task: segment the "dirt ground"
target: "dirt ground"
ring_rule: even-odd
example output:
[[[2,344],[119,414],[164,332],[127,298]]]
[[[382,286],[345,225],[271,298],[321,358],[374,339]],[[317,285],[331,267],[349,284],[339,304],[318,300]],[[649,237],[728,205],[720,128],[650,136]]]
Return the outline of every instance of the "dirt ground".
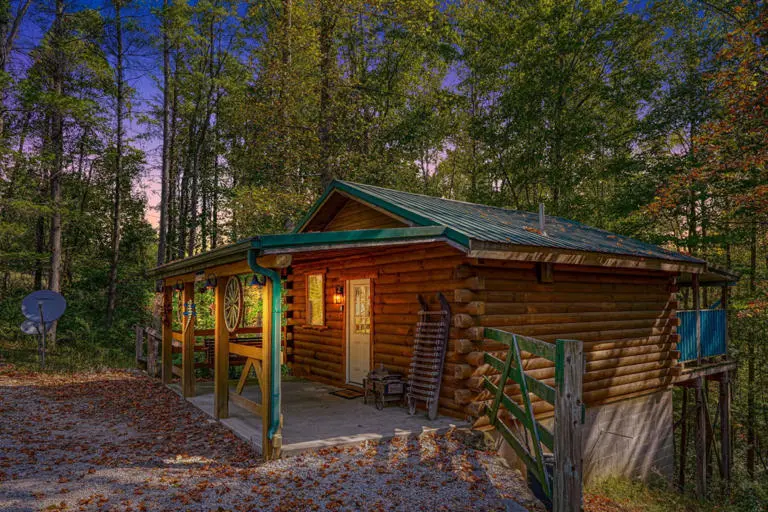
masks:
[[[418,439],[402,439],[327,450],[263,464],[254,455],[247,444],[159,383],[134,371],[67,374],[20,373],[9,365],[0,367],[0,511],[60,510],[113,510],[136,511],[173,510],[497,510],[542,509],[516,472],[503,467],[492,454],[467,447],[456,431],[440,436],[425,434]]]

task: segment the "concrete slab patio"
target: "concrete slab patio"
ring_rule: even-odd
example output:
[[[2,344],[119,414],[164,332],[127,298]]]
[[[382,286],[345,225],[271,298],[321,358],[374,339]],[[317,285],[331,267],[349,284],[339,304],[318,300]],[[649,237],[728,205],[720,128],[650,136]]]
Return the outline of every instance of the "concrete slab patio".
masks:
[[[465,427],[469,425],[457,419],[441,416],[431,422],[421,411],[413,416],[408,414],[407,409],[391,405],[380,411],[371,404],[363,404],[363,398],[346,399],[330,394],[338,388],[304,380],[284,380],[282,384],[283,440],[282,452],[285,457],[321,448],[359,443],[368,440],[384,440],[399,436],[417,435],[425,431],[445,431],[451,427]],[[259,417],[230,401],[229,406],[230,417],[219,421],[242,439],[248,442],[261,454],[261,421]],[[213,418],[213,382],[197,382],[196,387],[196,396],[186,400]],[[261,394],[257,383],[246,385],[243,396],[259,403]],[[234,393],[235,381],[230,384],[230,393]],[[179,393],[178,385],[170,385]]]

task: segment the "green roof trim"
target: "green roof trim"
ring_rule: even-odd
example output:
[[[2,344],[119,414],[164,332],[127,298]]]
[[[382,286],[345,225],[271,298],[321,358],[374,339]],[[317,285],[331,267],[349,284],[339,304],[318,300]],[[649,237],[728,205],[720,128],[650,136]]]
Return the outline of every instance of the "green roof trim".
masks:
[[[334,180],[326,189],[320,198],[315,202],[310,210],[302,219],[293,233],[299,233],[309,222],[320,208],[331,193],[338,190],[346,193],[356,198],[387,211],[421,226],[435,226],[440,224],[426,216],[421,215],[384,199],[375,193],[369,193],[356,187],[354,183]]]
[[[360,230],[281,234],[256,236],[252,239],[251,244],[253,248],[264,250],[298,248],[305,247],[309,248],[320,245],[342,245],[372,242],[387,242],[410,241],[414,242],[425,239],[446,238],[468,249],[469,239],[465,236],[447,227],[441,226],[425,226],[421,227],[375,229]]]

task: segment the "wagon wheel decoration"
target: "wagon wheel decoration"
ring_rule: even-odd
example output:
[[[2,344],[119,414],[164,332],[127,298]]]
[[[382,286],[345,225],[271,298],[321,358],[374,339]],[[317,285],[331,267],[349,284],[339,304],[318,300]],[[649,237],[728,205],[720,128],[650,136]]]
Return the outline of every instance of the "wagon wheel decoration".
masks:
[[[243,301],[243,293],[241,281],[237,276],[231,276],[228,280],[226,285],[224,299],[224,315],[225,325],[228,331],[232,332],[239,326],[244,312]]]

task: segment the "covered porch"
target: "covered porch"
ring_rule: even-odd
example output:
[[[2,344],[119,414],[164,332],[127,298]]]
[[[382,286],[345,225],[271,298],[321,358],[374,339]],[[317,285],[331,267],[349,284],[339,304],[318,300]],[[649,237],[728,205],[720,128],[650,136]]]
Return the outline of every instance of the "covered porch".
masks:
[[[407,409],[393,405],[377,410],[369,401],[366,405],[362,397],[348,399],[330,394],[340,388],[301,379],[288,377],[283,379],[281,385],[283,456],[295,455],[308,451],[369,441],[383,441],[395,437],[417,435],[427,431],[443,432],[454,426],[467,426],[454,418],[440,417],[429,421],[423,413],[412,416],[408,414]],[[250,443],[258,453],[262,454],[262,422],[256,414],[234,402],[230,402],[228,418],[221,418],[220,422],[242,439]],[[214,419],[214,382],[197,382],[195,396],[186,399]],[[261,390],[255,382],[243,388],[242,397],[257,403],[261,396]],[[229,393],[236,394],[237,381],[229,381]],[[172,384],[172,388],[181,393],[180,385]]]
[[[336,389],[359,387],[362,379],[344,379],[346,322],[358,308],[344,309],[345,300],[335,301],[337,287],[324,286],[327,273],[322,277],[323,325],[306,327],[304,335],[313,339],[311,348],[293,347],[297,303],[306,301],[309,293],[292,289],[303,287],[304,281],[297,283],[293,275],[297,261],[324,261],[331,256],[353,256],[360,260],[389,247],[398,251],[389,264],[399,269],[400,255],[425,244],[447,243],[444,227],[429,227],[260,236],[156,268],[163,305],[161,374],[164,383],[176,389],[183,397],[251,443],[267,459],[311,449],[419,433],[426,429],[446,429],[458,422],[454,419],[429,420],[420,414],[409,416],[406,409],[394,406],[379,412],[361,398],[347,399],[329,394]],[[314,382],[283,378],[287,367],[295,371],[295,358],[311,358],[317,367],[329,371],[317,376],[317,369],[309,376]],[[382,361],[374,360],[374,351],[369,348],[367,371],[382,362],[406,367],[410,360],[405,349],[395,345],[396,355],[382,354]],[[343,275],[343,279],[365,279],[370,288],[373,270],[365,274]],[[374,310],[370,292],[361,300],[369,317]],[[408,327],[398,327],[398,340],[408,341]],[[366,328],[369,346],[373,347],[371,326]],[[459,254],[456,249],[447,246],[441,250]],[[258,300],[248,297],[250,291],[257,291]],[[332,363],[343,371],[330,373]],[[393,282],[391,292],[401,285]]]

